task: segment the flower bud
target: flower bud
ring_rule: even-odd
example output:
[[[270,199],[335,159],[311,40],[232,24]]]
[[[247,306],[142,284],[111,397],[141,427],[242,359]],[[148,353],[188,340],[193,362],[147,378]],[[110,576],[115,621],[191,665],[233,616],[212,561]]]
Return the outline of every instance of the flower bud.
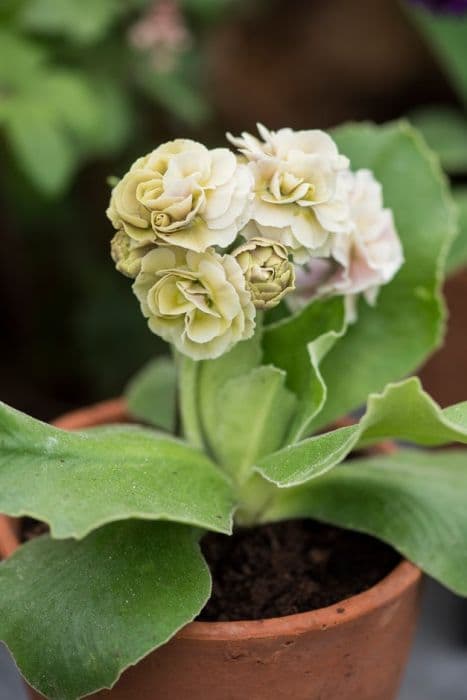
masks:
[[[155,246],[149,245],[139,245],[128,235],[121,228],[114,236],[111,241],[111,255],[117,270],[124,275],[131,278],[135,278],[139,273],[141,269],[141,264],[142,258]]]
[[[267,309],[276,306],[284,296],[295,288],[295,274],[294,265],[289,261],[286,247],[280,243],[262,237],[254,237],[236,249],[233,253],[243,272],[256,309]]]

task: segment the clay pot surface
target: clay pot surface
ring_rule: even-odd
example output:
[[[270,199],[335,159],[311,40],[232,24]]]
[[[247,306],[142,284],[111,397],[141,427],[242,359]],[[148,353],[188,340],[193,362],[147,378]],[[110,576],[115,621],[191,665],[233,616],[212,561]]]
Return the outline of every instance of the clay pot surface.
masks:
[[[165,645],[125,672],[112,690],[105,690],[88,697],[99,700],[395,700],[407,658],[416,622],[421,585],[421,572],[409,562],[403,561],[383,580],[369,590],[332,606],[315,611],[278,618],[258,621],[209,623],[197,622],[190,623]],[[117,399],[68,414],[55,421],[55,425],[64,429],[77,429],[100,424],[126,421],[124,401]],[[8,557],[19,544],[14,520],[0,516],[0,554]],[[42,696],[30,690],[32,700],[39,700]]]

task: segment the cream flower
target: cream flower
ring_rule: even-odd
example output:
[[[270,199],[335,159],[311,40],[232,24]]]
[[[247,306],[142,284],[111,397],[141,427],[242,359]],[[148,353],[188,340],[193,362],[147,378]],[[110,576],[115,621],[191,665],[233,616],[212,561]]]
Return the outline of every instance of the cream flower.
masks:
[[[243,233],[247,237],[261,235],[280,242],[290,248],[296,262],[304,263],[312,256],[326,256],[330,253],[331,233],[347,233],[350,227],[349,220],[348,189],[345,175],[349,166],[349,160],[340,154],[332,138],[321,130],[294,131],[288,127],[272,133],[261,125],[257,126],[263,142],[245,132],[239,139],[227,134],[229,139],[247,159],[255,181],[255,195],[251,210],[252,225],[248,226]]]
[[[340,294],[351,295],[362,293],[369,304],[374,304],[381,286],[391,281],[404,262],[402,246],[394,224],[392,211],[383,207],[382,188],[371,171],[362,169],[354,173],[349,173],[351,214],[353,229],[351,237],[335,235],[333,244],[332,255],[339,265],[338,270],[323,287],[324,292],[328,289]]]
[[[201,252],[212,246],[226,247],[232,243],[247,220],[253,182],[251,174],[246,166],[238,163],[233,153],[226,148],[208,149],[202,144],[187,139],[179,139],[162,145],[146,156],[139,159],[133,164],[130,170],[114,188],[107,214],[116,229],[123,228],[128,235],[139,243],[168,243],[194,251]]]
[[[160,246],[143,257],[141,271],[135,281],[133,288],[150,329],[175,346],[179,351],[196,360],[215,358],[226,352],[236,343],[252,336],[255,328],[255,310],[250,294],[246,289],[244,276],[238,262],[230,255],[221,256],[213,250],[197,253],[179,248]]]
[[[392,211],[383,207],[382,189],[380,184],[369,170],[360,170],[355,173],[349,172],[346,176],[349,188],[352,228],[351,235],[334,235],[332,245],[332,258],[311,260],[308,265],[297,273],[295,303],[317,296],[332,294],[344,295],[350,299],[362,293],[369,304],[374,304],[381,286],[389,282],[395,275],[404,261],[401,243],[395,228]]]

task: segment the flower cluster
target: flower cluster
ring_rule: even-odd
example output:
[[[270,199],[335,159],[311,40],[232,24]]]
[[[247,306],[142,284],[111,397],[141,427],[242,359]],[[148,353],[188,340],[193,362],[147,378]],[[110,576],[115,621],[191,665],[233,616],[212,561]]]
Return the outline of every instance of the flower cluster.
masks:
[[[392,279],[404,260],[391,212],[383,206],[381,187],[369,170],[351,171],[348,162],[329,135],[319,130],[296,131],[286,128],[273,132],[259,125],[260,139],[246,133],[239,137],[227,136],[240,152],[238,156],[226,148],[209,149],[199,143],[184,138],[169,142],[136,161],[114,188],[107,214],[116,230],[110,252],[118,270],[134,280],[133,288],[150,329],[193,359],[214,359],[227,351],[236,343],[254,334],[256,310],[272,308],[285,299],[293,308],[319,296],[337,294],[353,299],[361,293],[371,305],[375,303],[379,287]]]

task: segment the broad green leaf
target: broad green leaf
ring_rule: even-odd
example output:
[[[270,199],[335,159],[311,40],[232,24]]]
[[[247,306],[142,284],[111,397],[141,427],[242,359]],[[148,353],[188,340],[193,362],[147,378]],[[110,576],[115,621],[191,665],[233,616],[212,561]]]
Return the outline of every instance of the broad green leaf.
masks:
[[[285,372],[270,365],[257,367],[245,374],[232,378],[218,389],[217,405],[219,409],[217,430],[210,433],[210,446],[218,462],[225,466],[238,484],[244,482],[250,474],[252,466],[258,458],[276,450],[284,444],[297,401],[295,395],[285,387]]]
[[[376,306],[372,307],[360,300],[358,322],[351,326],[343,338],[334,345],[321,364],[321,373],[328,390],[327,402],[311,427],[316,430],[362,405],[370,393],[382,390],[387,383],[401,379],[415,369],[442,342],[444,314],[440,296],[440,288],[448,247],[456,232],[456,213],[437,160],[412,128],[404,122],[379,127],[363,124],[346,127],[333,132],[341,151],[350,157],[353,169],[365,167],[374,170],[376,177],[382,182],[385,204],[393,209],[396,225],[404,247],[405,263],[393,281],[382,288]]]
[[[436,14],[424,8],[413,8],[411,13],[417,24],[428,40],[431,46],[435,50],[442,65],[446,70],[454,88],[467,106],[467,18],[463,17]]]
[[[313,302],[296,314],[265,328],[263,341],[264,363],[270,362],[287,372],[287,385],[298,397],[299,405],[289,431],[288,442],[295,442],[305,433],[309,424],[322,408],[326,399],[327,391],[319,367],[322,360],[338,338],[344,334],[346,328],[344,303],[342,298],[336,298]]]
[[[162,428],[171,432],[175,432],[176,420],[177,386],[177,373],[174,361],[168,357],[159,357],[145,365],[129,383],[124,391],[127,402],[128,409],[131,415],[138,419]]]
[[[232,493],[227,479],[205,455],[180,441],[158,434],[151,430],[132,426],[111,426],[80,432],[63,431],[40,422],[0,403],[0,512],[12,515],[28,515],[48,523],[55,538],[82,537],[106,523],[132,518],[175,521],[222,532],[229,532],[231,528]]]
[[[196,534],[191,528],[177,524],[129,521],[105,526],[79,542],[73,540],[55,541],[46,536],[30,541],[0,566],[0,637],[10,648],[20,669],[31,685],[51,700],[74,700],[98,689],[111,687],[124,670],[164,643],[201,611],[210,594],[210,573],[199,551]]]
[[[450,274],[455,272],[467,264],[467,187],[463,186],[459,186],[453,190],[454,199],[458,209],[459,221],[458,219],[459,228],[459,232],[452,245],[447,262],[447,269]]]
[[[401,450],[388,457],[370,457],[351,461],[306,485],[278,491],[275,500],[263,514],[262,521],[266,522],[297,517],[310,517],[339,526],[367,533],[388,543],[430,575],[459,594],[467,595],[467,476],[467,451],[438,451],[430,453],[414,450]]]
[[[450,173],[467,172],[467,117],[458,110],[448,107],[439,107],[435,106],[418,110],[410,115],[410,121],[422,134],[431,148],[439,155],[443,168]]]
[[[220,397],[220,392],[230,380],[247,374],[261,363],[262,352],[260,347],[261,331],[258,327],[253,337],[249,340],[238,343],[234,348],[224,355],[216,359],[196,363],[199,369],[199,382],[193,392],[197,391],[198,403],[197,409],[202,427],[202,432],[208,449],[213,450],[213,443],[217,438],[220,422],[227,418],[227,414],[237,409],[229,403],[221,402]],[[187,390],[182,386],[181,387],[182,396]]]
[[[289,487],[304,483],[330,470],[342,461],[353,449],[391,438],[403,440],[423,445],[436,446],[456,441],[467,444],[467,402],[456,405],[443,410],[423,391],[419,379],[414,377],[398,384],[389,385],[381,395],[373,395],[369,398],[367,410],[359,423],[315,436],[260,459],[257,463],[257,467],[262,476],[282,487]]]

